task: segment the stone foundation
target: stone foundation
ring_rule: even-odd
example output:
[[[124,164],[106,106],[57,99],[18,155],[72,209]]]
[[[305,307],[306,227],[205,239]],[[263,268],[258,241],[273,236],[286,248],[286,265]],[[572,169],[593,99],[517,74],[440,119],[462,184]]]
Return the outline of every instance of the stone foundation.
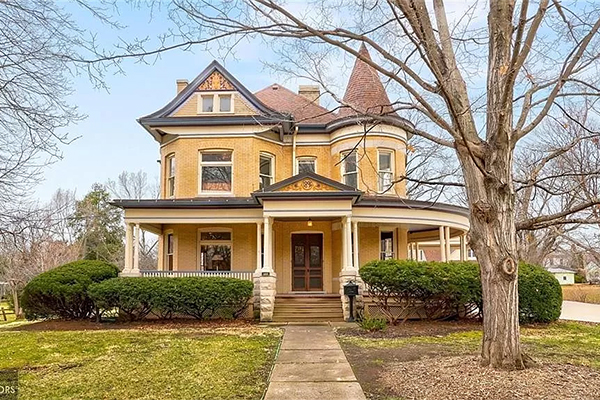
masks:
[[[254,300],[255,308],[255,313],[258,314],[257,310],[259,309],[260,321],[265,322],[271,322],[273,318],[273,313],[275,304],[276,286],[276,275],[272,271],[269,276],[259,275],[261,276],[255,276]]]
[[[344,285],[349,282],[353,282],[358,284],[359,288],[359,295],[354,298],[354,318],[361,314],[364,307],[363,294],[364,287],[364,283],[360,277],[358,271],[348,270],[342,270],[340,274],[339,283],[340,281],[340,293],[342,304],[344,320],[348,320],[350,316],[350,306],[349,297],[344,294]]]
[[[140,270],[124,270],[119,273],[120,278],[121,277],[140,277],[142,276]]]

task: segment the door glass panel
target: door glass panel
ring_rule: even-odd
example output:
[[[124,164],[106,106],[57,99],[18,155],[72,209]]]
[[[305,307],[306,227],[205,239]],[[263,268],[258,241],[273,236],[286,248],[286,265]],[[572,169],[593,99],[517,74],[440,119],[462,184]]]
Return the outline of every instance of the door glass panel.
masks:
[[[309,280],[309,288],[312,289],[321,289],[322,287],[322,279],[319,277],[311,277]]]
[[[321,257],[320,246],[310,246],[310,267],[319,267],[321,264]]]
[[[298,245],[294,246],[294,265],[297,266],[304,266],[305,260],[305,248],[306,247]]]
[[[305,288],[305,281],[304,277],[300,277],[302,278],[294,278],[293,282],[294,290],[304,290]]]

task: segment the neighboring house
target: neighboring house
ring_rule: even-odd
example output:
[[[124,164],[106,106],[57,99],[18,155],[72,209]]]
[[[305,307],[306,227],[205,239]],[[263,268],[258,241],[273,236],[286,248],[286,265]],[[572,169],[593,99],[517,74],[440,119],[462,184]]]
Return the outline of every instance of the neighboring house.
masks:
[[[575,272],[573,271],[562,268],[552,267],[553,268],[548,268],[548,271],[554,275],[561,285],[570,285],[575,283]]]
[[[192,81],[177,81],[177,96],[159,110],[138,120],[159,145],[161,157],[161,194],[158,200],[115,200],[114,204],[124,209],[126,225],[126,256],[124,276],[221,276],[255,280],[254,305],[262,320],[271,320],[287,299],[304,295],[338,301],[337,312],[349,315],[342,285],[357,280],[359,266],[378,258],[407,258],[418,243],[436,241],[442,259],[450,259],[452,241],[460,244],[462,258],[466,257],[465,235],[469,228],[468,210],[461,207],[406,199],[405,171],[407,134],[402,128],[408,122],[395,114],[377,72],[365,62],[356,60],[343,100],[347,106],[332,112],[318,104],[321,96],[318,86],[303,86],[295,93],[278,84],[273,84],[255,93],[251,92],[217,62],[213,62]],[[139,229],[159,234],[159,271],[139,271]],[[381,114],[378,121],[361,116],[366,112]],[[366,48],[361,47],[361,57],[370,58]]]

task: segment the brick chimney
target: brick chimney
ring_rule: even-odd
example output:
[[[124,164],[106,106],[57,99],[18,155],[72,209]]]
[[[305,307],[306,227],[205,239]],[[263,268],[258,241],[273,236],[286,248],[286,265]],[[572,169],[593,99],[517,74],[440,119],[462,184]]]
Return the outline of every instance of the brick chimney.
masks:
[[[320,104],[320,89],[319,85],[299,85],[299,87],[298,94],[304,97],[310,101],[313,102],[318,105]]]
[[[176,81],[177,89],[177,94],[179,94],[188,84],[188,80],[184,79],[179,79]]]

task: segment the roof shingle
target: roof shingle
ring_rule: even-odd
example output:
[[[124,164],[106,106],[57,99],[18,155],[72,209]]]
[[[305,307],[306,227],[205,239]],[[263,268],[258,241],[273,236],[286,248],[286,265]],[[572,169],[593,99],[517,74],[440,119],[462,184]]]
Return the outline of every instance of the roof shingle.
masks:
[[[353,107],[342,107],[339,112],[339,117],[346,117],[354,115],[367,113],[381,115],[393,113],[393,108],[390,104],[390,101],[377,72],[374,68],[357,57],[343,99],[344,103],[351,105]],[[371,60],[370,54],[363,42],[359,50],[359,54],[365,58]]]
[[[334,113],[302,96],[295,93],[281,85],[275,83],[255,93],[256,97],[267,106],[277,111],[291,114],[297,123],[329,123],[337,117]]]

